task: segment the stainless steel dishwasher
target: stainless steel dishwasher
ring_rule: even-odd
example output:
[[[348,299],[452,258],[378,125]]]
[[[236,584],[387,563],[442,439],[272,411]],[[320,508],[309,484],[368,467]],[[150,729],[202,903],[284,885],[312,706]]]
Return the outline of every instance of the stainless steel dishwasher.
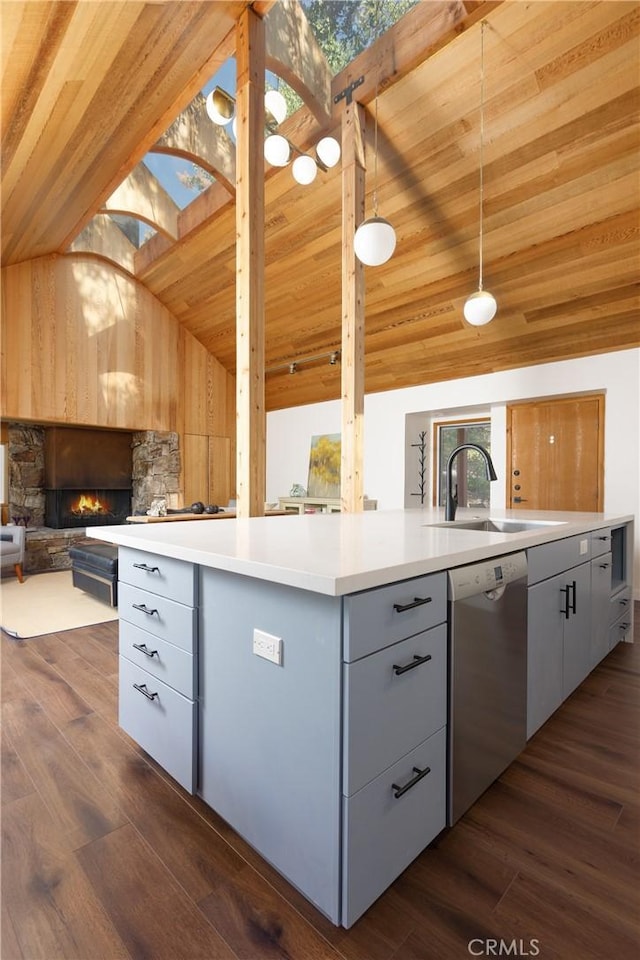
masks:
[[[451,826],[476,800],[520,753],[526,742],[527,654],[527,560],[524,551],[495,558],[449,571],[449,702],[448,727],[449,749],[448,789],[448,822]]]

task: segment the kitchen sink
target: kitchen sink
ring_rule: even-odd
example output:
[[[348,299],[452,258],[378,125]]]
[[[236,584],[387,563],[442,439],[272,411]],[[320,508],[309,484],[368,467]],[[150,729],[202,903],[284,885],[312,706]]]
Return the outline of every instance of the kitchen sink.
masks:
[[[566,521],[523,520],[492,518],[474,520],[448,521],[425,525],[441,528],[447,528],[465,530],[476,530],[484,532],[517,533],[528,531],[533,531],[548,527],[563,525]]]

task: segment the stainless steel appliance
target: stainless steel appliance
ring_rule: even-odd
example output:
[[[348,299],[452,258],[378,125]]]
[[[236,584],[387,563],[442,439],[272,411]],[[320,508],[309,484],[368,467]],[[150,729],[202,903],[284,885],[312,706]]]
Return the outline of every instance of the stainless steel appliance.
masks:
[[[527,560],[524,551],[449,570],[450,633],[449,638],[449,714],[448,718],[449,760],[448,822],[451,826],[476,800],[518,755],[526,744],[527,651]]]

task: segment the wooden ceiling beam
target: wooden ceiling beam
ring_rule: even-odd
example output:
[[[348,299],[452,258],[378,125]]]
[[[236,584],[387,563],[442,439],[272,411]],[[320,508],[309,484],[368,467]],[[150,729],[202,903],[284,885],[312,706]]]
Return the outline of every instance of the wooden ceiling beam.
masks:
[[[266,66],[283,79],[296,91],[323,127],[330,123],[332,117],[331,72],[324,53],[320,48],[310,25],[298,0],[281,0],[271,10],[265,20]]]
[[[139,164],[108,199],[99,213],[117,213],[136,217],[151,225],[159,232],[171,240],[177,240],[179,208],[154,175],[144,164]]]
[[[200,166],[221,182],[231,195],[235,195],[235,145],[224,128],[212,122],[207,114],[204,96],[197,96],[153,146],[153,152],[181,156]]]

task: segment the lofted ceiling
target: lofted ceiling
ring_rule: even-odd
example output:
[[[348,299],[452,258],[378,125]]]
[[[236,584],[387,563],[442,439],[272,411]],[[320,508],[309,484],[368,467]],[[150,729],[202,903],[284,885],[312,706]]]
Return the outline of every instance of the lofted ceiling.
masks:
[[[624,2],[425,0],[333,81],[334,95],[361,74],[366,79],[353,95],[366,109],[368,154],[367,215],[371,214],[374,93],[378,83],[378,196],[380,213],[394,224],[399,242],[387,265],[366,269],[365,390],[374,392],[640,345],[639,281],[639,63],[640,3]],[[87,2],[2,0],[2,265],[53,253],[68,254],[76,238],[234,49],[235,25],[245,2]],[[340,364],[305,360],[341,348],[341,173],[338,165],[306,188],[294,183],[289,170],[267,169],[265,225],[265,349],[267,410],[340,397]],[[235,366],[235,213],[232,189],[218,181],[178,216],[174,237],[158,234],[131,258],[129,269],[230,372]],[[461,307],[478,283],[480,19],[485,18],[484,284],[498,300],[498,315],[487,327],[473,328],[465,324]],[[290,137],[303,148],[318,138],[320,123],[305,107],[287,122]],[[339,136],[342,101],[325,127]],[[252,4],[264,16],[273,3]],[[298,371],[291,376],[287,365],[298,360]]]

